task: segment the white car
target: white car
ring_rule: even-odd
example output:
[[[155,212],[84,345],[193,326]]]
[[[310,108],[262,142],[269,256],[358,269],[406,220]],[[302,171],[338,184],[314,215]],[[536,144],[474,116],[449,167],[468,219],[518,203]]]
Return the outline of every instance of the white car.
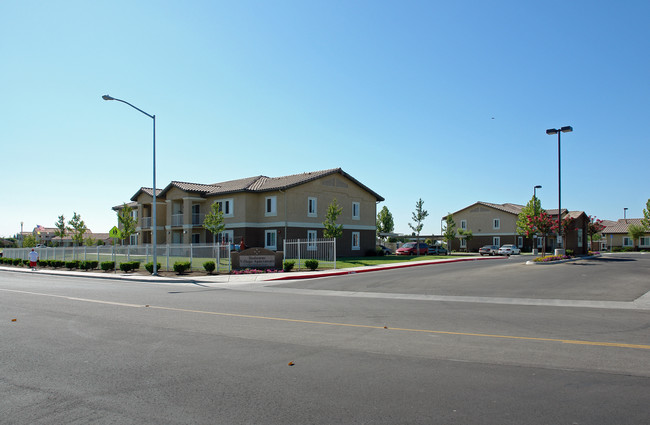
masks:
[[[517,255],[521,253],[521,250],[515,245],[511,244],[507,244],[500,247],[497,253],[499,255],[507,255],[505,256],[513,255]]]

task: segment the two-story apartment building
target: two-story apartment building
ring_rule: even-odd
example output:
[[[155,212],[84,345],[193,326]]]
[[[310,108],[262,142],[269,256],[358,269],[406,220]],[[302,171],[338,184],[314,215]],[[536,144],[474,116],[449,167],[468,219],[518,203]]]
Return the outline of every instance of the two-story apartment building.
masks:
[[[496,245],[513,244],[525,251],[531,251],[534,243],[541,250],[545,242],[547,251],[552,251],[557,243],[555,235],[549,235],[544,242],[541,238],[535,239],[526,237],[517,233],[517,218],[525,206],[511,203],[497,204],[480,201],[451,214],[458,229],[472,230],[473,238],[468,242],[462,238],[455,239],[452,244],[452,250],[459,250],[477,251],[483,245]],[[587,253],[588,248],[587,229],[588,217],[583,211],[569,211],[562,209],[562,219],[569,217],[573,219],[573,224],[566,236],[565,248],[571,249],[577,254]],[[557,209],[553,210],[546,210],[549,215],[557,217]]]
[[[337,255],[342,256],[365,255],[366,251],[375,249],[376,205],[385,199],[341,169],[332,169],[278,177],[257,176],[211,184],[202,184],[173,181],[157,193],[157,223],[156,236],[159,244],[211,243],[214,239],[212,233],[203,227],[203,222],[213,203],[218,203],[224,216],[225,232],[215,236],[219,241],[239,243],[243,239],[248,247],[262,247],[281,251],[284,239],[298,239],[313,240],[323,237],[323,224],[328,206],[335,198],[343,210],[337,220],[337,224],[343,224],[343,236],[337,240]],[[150,244],[152,240],[152,210],[153,192],[151,188],[141,188],[133,196],[130,203],[138,220],[137,235],[131,243]],[[119,210],[123,206],[115,206],[113,210]]]

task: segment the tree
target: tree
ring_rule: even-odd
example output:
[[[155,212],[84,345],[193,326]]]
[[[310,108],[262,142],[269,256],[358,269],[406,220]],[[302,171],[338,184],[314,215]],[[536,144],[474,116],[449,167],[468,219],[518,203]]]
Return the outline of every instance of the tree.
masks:
[[[326,214],[326,220],[323,224],[325,228],[323,233],[325,238],[337,238],[341,236],[343,232],[343,226],[339,224],[339,225],[335,224],[338,217],[342,212],[342,207],[338,205],[336,198],[335,197],[329,205]]]
[[[419,236],[421,231],[423,227],[423,223],[424,219],[428,216],[428,211],[423,209],[423,200],[420,198],[416,203],[416,208],[412,215],[412,219],[415,224],[408,223],[409,227],[415,232],[417,233],[416,240],[416,254],[419,255]]]
[[[378,234],[383,233],[392,233],[394,230],[394,222],[392,214],[385,205],[378,214],[376,224]],[[380,239],[384,240],[383,239],[380,235]]]
[[[636,244],[637,240],[641,238],[646,233],[646,229],[643,226],[634,224],[630,224],[628,227],[628,234],[633,240],[633,245],[635,250],[639,249],[638,248]]]
[[[525,233],[528,236],[535,234],[541,235],[543,239],[543,257],[545,254],[546,242],[546,238],[549,233],[557,228],[557,225],[553,218],[547,212],[543,212],[535,216],[527,216],[527,229]]]
[[[473,233],[471,230],[467,229],[459,229],[458,232],[460,238],[465,240],[466,242],[466,251],[469,252],[469,243],[473,238]]]
[[[535,234],[528,232],[528,216],[536,216],[542,212],[546,212],[541,206],[541,202],[535,195],[531,199],[518,215],[516,226],[516,230],[519,235],[525,235],[531,237]]]
[[[54,231],[55,236],[60,237],[62,242],[60,244],[62,247],[63,243],[63,239],[67,233],[68,228],[66,227],[64,215],[63,214],[58,217],[58,221],[54,224],[57,230]]]
[[[213,246],[216,241],[216,236],[224,231],[225,227],[223,213],[220,208],[219,203],[215,202],[211,206],[211,211],[204,217],[203,227],[211,232],[213,236]]]
[[[74,212],[73,217],[68,223],[68,230],[70,230],[72,234],[72,239],[74,243],[79,245],[83,245],[84,233],[88,230],[86,226],[84,221],[82,220],[80,215]]]
[[[31,235],[26,235],[28,236],[25,236],[22,242],[22,246],[25,247],[35,247],[36,245],[36,240],[35,236]]]
[[[598,219],[594,216],[589,216],[589,219],[587,232],[590,239],[590,246],[593,242],[595,236],[597,241],[598,240],[602,231],[606,226],[602,225],[602,220]]]
[[[650,200],[649,198],[646,204],[646,208],[643,211],[644,218],[641,219],[641,225],[647,230],[645,231],[650,231]]]
[[[124,245],[124,240],[130,238],[130,236],[136,232],[137,220],[133,215],[133,208],[129,206],[124,202],[121,209],[117,211],[118,222],[121,227],[121,235],[122,245]]]
[[[84,243],[87,246],[93,246],[98,245],[98,240],[89,235],[89,236],[85,238]]]
[[[445,224],[443,230],[443,238],[447,243],[448,247],[448,251],[451,255],[452,249],[452,242],[456,237],[456,224],[451,213],[447,213],[449,214],[445,217]]]

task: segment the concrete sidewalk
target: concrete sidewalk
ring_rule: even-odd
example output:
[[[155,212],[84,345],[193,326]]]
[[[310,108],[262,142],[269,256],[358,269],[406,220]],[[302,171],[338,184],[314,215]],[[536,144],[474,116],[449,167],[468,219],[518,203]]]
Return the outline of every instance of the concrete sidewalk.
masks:
[[[254,282],[308,279],[398,269],[402,268],[471,261],[477,261],[502,260],[508,257],[468,257],[414,261],[399,263],[365,266],[351,268],[308,271],[299,271],[272,273],[248,274],[207,275],[203,276],[156,276],[118,272],[95,272],[43,269],[33,271],[29,268],[0,266],[0,271],[40,274],[58,276],[107,279],[126,281],[158,283],[200,283],[204,284],[235,283],[250,283]]]

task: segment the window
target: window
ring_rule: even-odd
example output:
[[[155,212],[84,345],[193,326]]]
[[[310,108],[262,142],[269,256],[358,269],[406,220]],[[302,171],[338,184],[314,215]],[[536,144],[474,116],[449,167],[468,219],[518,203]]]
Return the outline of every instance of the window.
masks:
[[[199,244],[200,242],[200,234],[198,233],[193,233],[191,237],[191,243],[194,244]]]
[[[277,207],[276,209],[277,201],[277,197],[275,196],[265,197],[265,216],[276,216],[277,214]]]
[[[317,198],[313,197],[309,197],[308,200],[308,217],[317,217]]]
[[[352,202],[352,219],[359,220],[360,218],[360,203],[358,202]]]
[[[307,250],[311,251],[315,251],[317,248],[316,240],[317,238],[317,231],[315,230],[308,230],[307,233],[307,242],[308,240],[307,246]]]
[[[467,228],[467,221],[465,220],[461,220],[460,223],[460,228],[464,230],[468,229]]]
[[[360,250],[360,232],[352,232],[352,250]]]
[[[219,234],[217,239],[222,245],[225,244],[232,244],[234,240],[234,231],[232,230],[225,230]]]
[[[633,246],[633,242],[631,238],[627,237],[623,237],[623,246],[626,247],[631,247]]]
[[[136,220],[137,222],[138,216],[138,211],[137,209],[133,209],[132,212],[132,218]]]
[[[577,238],[578,238],[577,242],[577,246],[579,247],[583,247],[583,229],[577,229]]]
[[[518,238],[517,245],[520,249],[521,248],[523,247],[523,236],[519,236]]]
[[[277,241],[276,243],[277,231],[275,230],[265,230],[265,248],[274,250],[277,249]]]
[[[543,248],[543,239],[542,237],[538,237],[537,240],[537,248]]]
[[[224,217],[233,217],[233,199],[223,199],[225,200],[221,200],[215,201],[218,205],[221,212],[223,213]]]
[[[642,247],[650,247],[650,237],[641,237],[640,240],[639,246]]]
[[[136,234],[132,234],[131,236],[130,234],[130,239],[129,241],[130,245],[137,245],[138,243],[138,235]]]
[[[500,241],[500,237],[493,237],[493,245],[497,246],[501,246]]]
[[[494,219],[493,222],[493,229],[500,229],[500,219]]]
[[[467,244],[467,243],[466,239],[462,238],[461,240],[460,238],[460,247],[462,248],[466,248]]]

